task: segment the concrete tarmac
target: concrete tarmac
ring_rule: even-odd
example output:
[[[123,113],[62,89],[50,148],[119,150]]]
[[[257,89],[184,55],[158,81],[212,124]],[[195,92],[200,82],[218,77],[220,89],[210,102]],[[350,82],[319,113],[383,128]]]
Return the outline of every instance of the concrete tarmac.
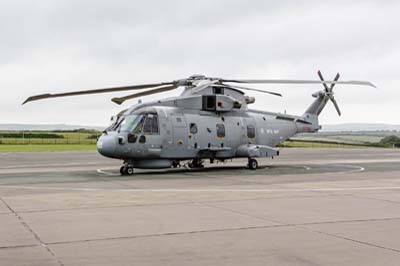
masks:
[[[118,174],[120,162],[106,159],[94,152],[8,153],[0,154],[0,265],[239,265],[400,265],[400,150],[392,149],[283,149],[278,158],[258,160],[262,168],[252,171],[245,168],[246,160],[237,160],[223,164],[207,165],[204,169],[138,170],[135,176],[123,177]]]

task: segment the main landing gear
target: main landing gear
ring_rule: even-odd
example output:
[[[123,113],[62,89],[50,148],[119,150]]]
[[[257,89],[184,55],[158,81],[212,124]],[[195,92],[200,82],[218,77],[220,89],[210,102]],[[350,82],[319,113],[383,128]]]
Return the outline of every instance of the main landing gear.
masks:
[[[133,165],[127,162],[126,161],[122,167],[121,165],[120,171],[121,175],[132,175],[134,174],[134,170]]]
[[[204,165],[202,160],[198,159],[194,159],[190,162],[189,162],[188,166],[191,168],[204,168]]]
[[[172,161],[172,166],[171,164],[172,168],[180,168],[181,166],[179,161],[174,161],[176,160]]]
[[[248,163],[248,168],[251,170],[256,170],[258,168],[258,164],[257,160],[253,158],[249,158]]]

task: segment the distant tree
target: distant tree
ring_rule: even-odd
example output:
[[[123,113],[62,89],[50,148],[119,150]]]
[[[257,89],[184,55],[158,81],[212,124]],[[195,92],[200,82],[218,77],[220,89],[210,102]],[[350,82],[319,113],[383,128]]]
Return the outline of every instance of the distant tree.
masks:
[[[381,139],[380,143],[382,146],[391,147],[395,146],[396,147],[400,147],[400,139],[399,137],[394,135],[389,135],[391,136],[387,136],[382,139]]]

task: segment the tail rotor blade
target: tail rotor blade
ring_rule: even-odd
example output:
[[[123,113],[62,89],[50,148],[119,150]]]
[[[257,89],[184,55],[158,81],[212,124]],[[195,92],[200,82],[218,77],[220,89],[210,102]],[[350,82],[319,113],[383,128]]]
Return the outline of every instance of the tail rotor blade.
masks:
[[[325,90],[328,94],[330,91],[326,83],[325,82],[325,81],[320,70],[319,69],[317,73],[320,79],[323,83],[323,85],[325,89]],[[333,83],[332,85],[334,85]]]
[[[334,105],[337,112],[339,116],[341,116],[341,112],[339,107],[334,97],[332,97],[334,96],[330,97],[330,99]]]
[[[341,74],[337,73],[334,79],[335,82],[338,81],[339,77],[340,79],[340,75]],[[332,91],[335,85],[335,83],[332,83],[330,87],[330,91]]]

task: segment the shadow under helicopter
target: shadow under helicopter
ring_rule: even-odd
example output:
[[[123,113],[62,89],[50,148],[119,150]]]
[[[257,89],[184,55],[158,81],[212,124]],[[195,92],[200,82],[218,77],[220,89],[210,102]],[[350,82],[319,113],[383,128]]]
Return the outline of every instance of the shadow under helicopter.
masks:
[[[365,168],[356,165],[334,164],[329,164],[327,165],[260,165],[257,170],[250,170],[246,167],[240,166],[218,165],[214,166],[207,165],[201,168],[188,168],[183,166],[178,168],[152,170],[144,169],[135,169],[135,174],[131,176],[121,176],[117,170],[113,169],[98,169],[98,174],[104,177],[116,177],[126,179],[130,179],[141,178],[145,179],[158,178],[186,178],[204,176],[204,177],[227,176],[257,176],[261,175],[268,176],[313,174],[324,173],[335,173],[359,171],[363,171]]]

